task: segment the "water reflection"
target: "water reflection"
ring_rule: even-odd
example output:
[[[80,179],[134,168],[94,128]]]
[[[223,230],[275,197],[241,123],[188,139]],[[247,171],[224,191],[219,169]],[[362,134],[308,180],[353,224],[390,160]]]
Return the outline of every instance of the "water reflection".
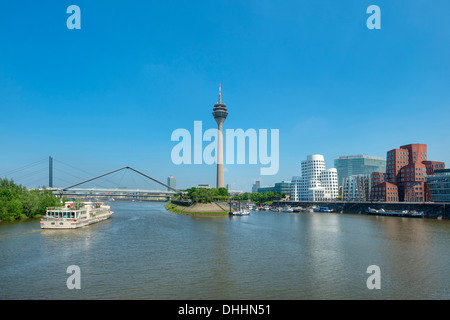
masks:
[[[113,205],[114,216],[109,220],[80,229],[70,230],[40,230],[38,223],[0,225],[0,299],[44,299],[437,299],[448,299],[450,282],[446,275],[450,259],[447,253],[450,248],[450,223],[443,221],[343,214],[253,212],[250,216],[198,218],[168,213],[160,203],[121,203],[117,201]],[[65,285],[67,279],[66,268],[73,264],[80,266],[82,274],[82,290],[68,290]],[[367,290],[367,267],[374,264],[381,268],[381,290]]]

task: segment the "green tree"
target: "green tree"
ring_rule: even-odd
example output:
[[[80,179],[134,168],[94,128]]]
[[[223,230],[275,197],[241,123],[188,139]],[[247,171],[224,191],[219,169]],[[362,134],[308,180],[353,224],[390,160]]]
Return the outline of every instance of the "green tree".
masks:
[[[28,217],[32,217],[37,214],[40,210],[40,194],[39,190],[25,190],[21,192],[20,196],[20,200],[22,204],[22,211],[24,215]]]
[[[22,213],[22,204],[18,198],[15,198],[10,201],[9,201],[7,206],[8,210],[8,212],[11,216],[10,220],[11,219],[17,219],[25,216]]]
[[[222,187],[218,189],[218,195],[221,196],[229,196],[228,190],[225,188]]]
[[[214,201],[217,196],[219,196],[219,191],[216,189],[200,188],[196,188],[194,187],[187,190],[188,193],[187,196],[194,203],[209,203]]]
[[[10,220],[27,217],[32,217],[39,214],[45,214],[46,208],[48,207],[60,205],[60,199],[53,194],[50,190],[43,190],[42,192],[38,190],[30,190],[20,185],[15,184],[13,180],[0,179],[0,220]]]

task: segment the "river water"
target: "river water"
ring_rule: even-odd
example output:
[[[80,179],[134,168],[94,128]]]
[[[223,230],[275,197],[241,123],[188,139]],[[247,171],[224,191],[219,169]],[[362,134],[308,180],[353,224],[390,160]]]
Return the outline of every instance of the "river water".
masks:
[[[167,212],[161,202],[110,202],[115,213],[111,219],[84,228],[71,230],[40,230],[39,220],[0,224],[0,299],[251,299],[450,299],[450,221],[343,214],[254,212],[249,216],[196,218]],[[73,265],[79,266],[81,289],[67,289],[67,279],[71,276],[66,269]],[[378,265],[380,289],[368,289],[366,282],[371,275],[366,271],[370,265]]]

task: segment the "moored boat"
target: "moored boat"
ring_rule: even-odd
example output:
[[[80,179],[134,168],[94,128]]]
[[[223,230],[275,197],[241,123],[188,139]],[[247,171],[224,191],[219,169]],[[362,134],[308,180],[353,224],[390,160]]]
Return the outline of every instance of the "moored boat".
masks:
[[[246,209],[241,209],[241,210],[229,212],[229,215],[235,216],[239,216],[250,215],[250,211]]]
[[[322,212],[329,213],[333,212],[333,210],[327,207],[320,207],[318,208],[314,208],[313,211],[316,212]]]
[[[402,210],[398,211],[394,210],[389,210],[379,209],[379,210],[371,208],[368,208],[367,214],[372,215],[389,216],[406,217],[419,218],[423,218],[424,214],[423,212],[410,211],[406,210]]]
[[[51,207],[47,208],[45,216],[41,217],[40,225],[42,229],[72,229],[82,227],[108,219],[114,212],[110,210],[110,206],[104,205],[104,202],[92,202],[78,203],[70,201],[65,203],[63,207]]]

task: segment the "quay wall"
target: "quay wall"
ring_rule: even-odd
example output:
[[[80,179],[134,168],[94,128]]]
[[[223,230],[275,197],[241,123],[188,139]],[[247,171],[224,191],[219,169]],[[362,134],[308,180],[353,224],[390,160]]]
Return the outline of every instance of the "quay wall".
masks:
[[[303,208],[315,206],[324,207],[328,207],[336,212],[358,214],[367,214],[368,208],[390,210],[407,210],[411,211],[414,210],[418,212],[424,212],[424,218],[437,219],[446,219],[450,220],[450,203],[415,203],[401,202],[397,203],[375,202],[348,202],[340,201],[318,202],[296,201],[275,201],[272,203],[276,206],[283,206],[288,205],[294,207],[303,207]]]
[[[190,201],[184,200],[173,200],[173,198],[170,202],[174,204],[179,206],[183,206],[187,207],[191,205],[192,203]]]

